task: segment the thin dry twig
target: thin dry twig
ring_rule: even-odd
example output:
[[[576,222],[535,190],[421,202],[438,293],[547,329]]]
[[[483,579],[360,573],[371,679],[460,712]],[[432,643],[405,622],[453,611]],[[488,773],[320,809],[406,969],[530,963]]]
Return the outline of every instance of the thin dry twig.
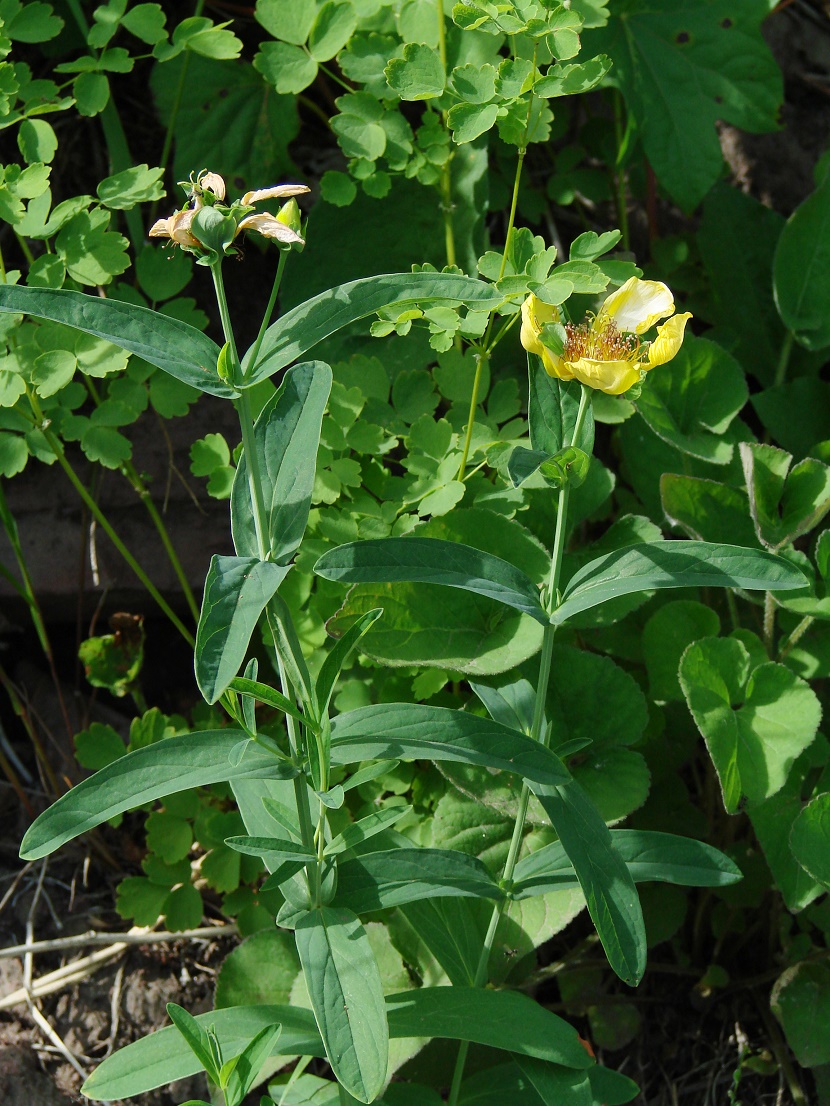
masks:
[[[234,936],[238,934],[238,928],[234,923],[223,925],[208,926],[179,932],[149,930],[145,927],[134,927],[125,933],[90,931],[83,934],[49,940],[44,940],[0,949],[0,959],[23,956],[33,953],[58,951],[93,946],[107,946],[116,943],[126,946],[147,944],[178,940],[208,940],[213,938]]]

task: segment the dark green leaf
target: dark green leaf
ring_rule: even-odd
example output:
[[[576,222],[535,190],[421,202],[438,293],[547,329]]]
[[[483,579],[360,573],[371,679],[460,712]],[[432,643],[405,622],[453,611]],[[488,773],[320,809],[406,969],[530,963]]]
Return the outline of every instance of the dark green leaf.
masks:
[[[175,319],[126,302],[92,296],[73,291],[42,288],[24,288],[5,284],[0,287],[0,311],[22,313],[63,323],[83,332],[109,341],[201,391],[225,398],[233,397],[235,391],[220,380],[216,370],[220,349],[212,340],[193,327]]]
[[[475,857],[451,850],[420,848],[402,848],[381,852],[373,852],[339,863],[336,903],[360,913],[398,906],[424,899],[442,897],[476,897],[499,901],[505,896],[483,863]]]
[[[298,951],[314,1013],[332,1069],[340,1083],[361,1102],[371,1103],[385,1083],[388,1060],[388,1025],[379,970],[365,930],[352,912],[343,908],[323,907],[311,911],[297,922],[295,930]]]
[[[407,537],[379,539],[343,545],[324,554],[315,565],[314,571],[325,578],[350,583],[391,582],[421,582],[455,587],[491,598],[530,615],[545,624],[547,616],[540,602],[538,588],[523,572],[508,562],[477,549],[459,543],[427,538]]]
[[[494,307],[501,301],[501,296],[489,285],[471,278],[439,273],[409,273],[366,278],[339,286],[310,299],[287,313],[267,330],[251,377],[252,383],[264,379],[295,360],[320,341],[344,327],[393,304],[397,305],[443,301],[467,304],[481,310]]]
[[[84,1094],[95,1100],[116,1100],[140,1095],[155,1088],[192,1075],[200,1070],[200,1065],[175,1028],[171,1026],[155,1032],[120,1050],[101,1064],[84,1084]],[[311,1011],[295,1006],[247,1006],[213,1010],[198,1016],[195,1020],[204,1028],[215,1028],[226,1060],[240,1054],[251,1039],[264,1028],[278,1024],[282,1026],[282,1032],[277,1044],[277,1054],[324,1056],[323,1046]]]
[[[298,708],[286,697],[274,689],[262,683],[243,677],[235,677],[228,686],[239,694],[251,696],[263,703],[293,717],[304,724],[308,724],[308,720]]]
[[[312,852],[302,845],[289,839],[240,836],[225,838],[225,844],[231,849],[242,854],[261,857],[271,871],[278,865],[284,862],[302,861],[306,863],[312,863],[316,861],[316,854]]]
[[[645,926],[634,882],[620,854],[613,846],[609,831],[593,804],[575,780],[554,788],[530,782],[531,789],[543,806],[575,870],[591,916],[612,968],[629,986],[638,984],[645,970],[646,948]]]
[[[556,626],[574,615],[618,596],[659,588],[718,586],[773,591],[797,590],[806,586],[806,580],[800,572],[786,561],[764,551],[692,541],[664,541],[644,543],[620,549],[597,559],[578,571],[566,585],[562,602],[550,618]]]
[[[217,701],[237,674],[260,616],[289,571],[290,566],[282,566],[253,557],[230,557],[213,555],[207,577],[195,645],[195,667],[197,682],[206,701],[211,704]]]
[[[553,784],[567,782],[569,774],[558,757],[539,743],[493,721],[455,710],[412,704],[382,704],[363,708],[338,716],[332,726],[331,756],[334,763],[344,764],[371,759],[428,759],[464,762],[511,772],[541,783]]]
[[[318,708],[321,717],[326,714],[335,684],[342,668],[360,639],[383,614],[382,608],[376,608],[359,618],[330,649],[321,667],[316,683],[316,693]]]
[[[232,766],[228,759],[230,754],[247,736],[241,729],[221,729],[178,735],[131,752],[74,787],[37,818],[25,835],[21,847],[21,856],[34,860],[49,854],[66,842],[123,812],[173,793],[232,779],[291,779],[297,772],[288,762],[282,762],[250,743],[239,762]]]
[[[610,834],[613,846],[622,858],[635,882],[659,881],[684,886],[726,886],[740,879],[741,873],[734,863],[720,851],[700,841],[671,834],[654,831],[611,829]],[[575,871],[561,841],[543,847],[518,862],[514,875],[514,894],[518,898],[571,886],[577,881]]]
[[[458,987],[424,987],[386,998],[391,1037],[443,1037],[474,1042],[582,1070],[594,1063],[581,1044],[575,1028],[528,997],[516,991]]]
[[[578,443],[572,441],[581,395],[581,385],[575,381],[562,381],[548,374],[540,357],[528,354],[529,392],[528,417],[531,444],[534,450],[543,451],[552,456],[566,446],[575,445],[590,455],[593,449],[594,437],[594,418],[589,404]]]
[[[256,422],[254,432],[259,476],[266,513],[264,540],[272,558],[279,565],[289,564],[302,540],[308,517],[314,481],[321,422],[331,387],[331,370],[324,362],[309,362],[294,367],[286,373],[279,388],[263,409]],[[236,472],[231,499],[231,525],[236,552],[242,556],[259,556],[250,486],[249,462],[243,452]]]
[[[826,179],[791,215],[780,235],[774,261],[773,282],[776,305],[784,323],[808,349],[824,349],[830,342],[830,324],[828,318],[830,305],[830,177]]]

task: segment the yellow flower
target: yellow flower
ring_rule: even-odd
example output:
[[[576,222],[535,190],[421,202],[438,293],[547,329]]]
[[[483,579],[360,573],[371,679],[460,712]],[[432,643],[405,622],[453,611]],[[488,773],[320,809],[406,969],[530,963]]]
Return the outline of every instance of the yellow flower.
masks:
[[[671,291],[665,284],[633,277],[607,297],[595,317],[582,324],[565,323],[562,353],[558,355],[544,345],[541,336],[544,325],[560,323],[559,310],[530,295],[522,304],[521,342],[525,349],[540,356],[549,375],[565,380],[575,379],[585,385],[612,395],[622,394],[640,381],[641,373],[671,360],[681,348],[686,324],[692,313],[674,314],[675,307]],[[662,319],[667,320],[657,327],[657,335],[652,342],[641,341],[641,336]]]

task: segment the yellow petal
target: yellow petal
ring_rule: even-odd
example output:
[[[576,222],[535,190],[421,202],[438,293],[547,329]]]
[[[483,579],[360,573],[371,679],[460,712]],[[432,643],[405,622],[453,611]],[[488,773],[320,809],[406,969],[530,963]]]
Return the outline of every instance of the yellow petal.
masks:
[[[673,296],[669,288],[661,282],[643,280],[633,276],[603,302],[599,318],[610,318],[621,332],[641,335],[658,321],[674,312]]]
[[[572,379],[571,375],[561,375],[565,363],[543,344],[540,336],[543,325],[559,322],[560,314],[556,307],[545,303],[531,294],[522,304],[522,323],[520,337],[521,343],[526,350],[541,357],[545,368],[548,374],[563,379]]]
[[[575,378],[585,385],[610,395],[620,395],[629,389],[640,380],[640,370],[642,366],[639,362],[626,360],[612,361],[602,361],[590,358],[581,358],[577,361],[566,363],[571,376],[560,375],[562,379]]]
[[[685,327],[688,319],[692,317],[691,313],[685,312],[674,316],[657,328],[657,336],[648,349],[648,368],[668,363],[677,354],[683,342]]]
[[[274,216],[268,213],[258,213],[245,217],[238,225],[239,230],[252,230],[268,238],[272,238],[285,243],[303,243],[304,239],[292,229],[284,224]]]
[[[243,195],[241,203],[246,206],[255,204],[262,200],[273,198],[279,198],[307,193],[311,190],[304,185],[283,184],[247,192]]]

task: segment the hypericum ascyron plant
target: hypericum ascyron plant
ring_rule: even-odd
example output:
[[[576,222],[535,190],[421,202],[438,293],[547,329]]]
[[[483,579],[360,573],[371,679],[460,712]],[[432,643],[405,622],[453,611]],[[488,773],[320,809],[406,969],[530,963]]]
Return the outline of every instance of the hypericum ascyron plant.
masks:
[[[559,741],[546,706],[556,631],[575,617],[624,595],[666,588],[705,586],[784,592],[803,586],[801,571],[770,552],[694,541],[647,541],[612,549],[562,580],[570,494],[592,464],[594,387],[629,390],[648,366],[667,360],[680,345],[685,315],[664,322],[646,353],[646,332],[675,308],[665,285],[628,279],[599,305],[592,322],[568,318],[568,300],[575,289],[600,295],[620,272],[590,261],[557,266],[544,245],[515,260],[513,284],[493,283],[449,273],[396,274],[361,280],[324,292],[268,326],[289,248],[302,240],[293,207],[266,219],[283,251],[259,336],[240,358],[224,292],[221,264],[241,229],[263,230],[266,220],[248,210],[257,200],[299,193],[303,186],[275,186],[226,204],[222,178],[205,172],[194,179],[186,209],[155,226],[212,270],[225,339],[221,349],[196,329],[143,308],[54,289],[0,287],[0,309],[62,322],[120,345],[181,380],[235,403],[244,443],[229,503],[234,555],[214,557],[207,577],[195,648],[196,679],[207,703],[222,703],[231,721],[226,727],[171,737],[123,756],[63,797],[34,823],[23,842],[22,855],[32,860],[120,812],[180,790],[229,781],[247,831],[225,841],[230,849],[260,858],[271,872],[266,886],[281,897],[277,926],[293,932],[311,1008],[286,1005],[225,1008],[194,1018],[171,1006],[172,1026],[107,1059],[84,1086],[90,1098],[128,1097],[203,1068],[226,1106],[239,1106],[270,1054],[326,1057],[337,1083],[340,1102],[377,1100],[389,1080],[389,1038],[450,1037],[462,1042],[448,1101],[455,1106],[463,1092],[466,1050],[470,1041],[508,1051],[516,1077],[529,1081],[546,1101],[575,1105],[609,1093],[624,1102],[637,1092],[632,1082],[599,1068],[571,1025],[517,991],[485,988],[496,930],[509,905],[555,889],[580,888],[613,970],[630,985],[639,982],[645,966],[645,930],[634,881],[643,879],[720,886],[739,876],[732,862],[710,846],[674,835],[610,829],[562,759],[575,751]],[[429,322],[434,307],[485,315],[481,335],[517,319],[527,292],[524,339],[529,349],[529,449],[514,449],[509,471],[516,486],[537,470],[558,505],[545,585],[540,589],[517,564],[463,543],[413,535],[341,544],[321,556],[314,571],[327,581],[442,584],[520,613],[540,628],[536,686],[516,673],[472,686],[487,713],[391,701],[336,714],[331,701],[340,670],[384,610],[370,609],[350,625],[312,674],[282,591],[303,538],[310,507],[321,424],[332,382],[328,364],[297,361],[321,339],[377,310],[394,319],[409,311]],[[512,839],[501,876],[464,852],[416,845],[416,832],[401,833],[408,808],[385,808],[334,828],[348,791],[390,771],[390,763],[417,759],[482,768],[522,780]],[[422,986],[386,995],[364,919],[393,908],[434,899],[448,907],[422,936],[454,986]],[[452,902],[467,898],[491,904],[491,919],[480,949],[465,958],[452,941]],[[531,801],[538,802],[557,839],[523,858],[524,823]],[[283,378],[255,421],[251,419],[250,388],[283,369]],[[272,671],[266,676],[247,654],[253,634],[262,630]],[[274,736],[259,726],[259,704],[284,713],[285,731]],[[587,236],[578,249],[605,251]]]

